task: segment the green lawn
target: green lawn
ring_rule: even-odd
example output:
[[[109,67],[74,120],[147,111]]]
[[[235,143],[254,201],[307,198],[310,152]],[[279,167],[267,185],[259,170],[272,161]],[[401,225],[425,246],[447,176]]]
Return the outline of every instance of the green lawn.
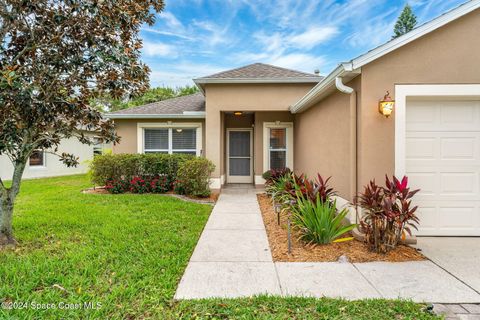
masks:
[[[423,310],[424,306],[403,301],[370,300],[353,302],[331,299],[282,298],[260,297],[245,299],[219,299],[177,302],[172,300],[176,287],[211,210],[210,206],[184,202],[177,199],[152,195],[101,195],[83,194],[79,191],[89,186],[86,176],[66,177],[24,181],[15,212],[14,226],[19,246],[16,250],[0,252],[0,301],[15,302],[20,309],[12,310],[0,309],[0,319],[161,319],[196,318],[219,319],[239,318],[244,319],[314,319],[432,319]],[[73,308],[84,303],[99,304],[97,309],[59,309],[60,306]],[[57,309],[47,309],[52,302]]]

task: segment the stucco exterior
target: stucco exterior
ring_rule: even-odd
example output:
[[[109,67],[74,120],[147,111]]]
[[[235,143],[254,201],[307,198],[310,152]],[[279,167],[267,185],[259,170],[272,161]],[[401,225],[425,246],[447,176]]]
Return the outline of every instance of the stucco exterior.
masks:
[[[305,173],[308,177],[313,178],[319,173],[325,178],[332,176],[330,181],[342,197],[351,199],[354,193],[355,161],[351,162],[355,155],[354,148],[356,140],[355,136],[354,117],[355,107],[349,95],[337,91],[304,112],[295,115],[295,129],[294,133],[295,149],[294,155],[295,171],[299,173]],[[358,91],[361,82],[359,77],[347,84]]]
[[[332,184],[344,198],[352,200],[354,194],[372,179],[383,181],[385,174],[392,175],[395,171],[395,112],[388,119],[378,113],[378,102],[388,90],[395,99],[395,85],[406,84],[480,84],[480,39],[478,31],[480,27],[480,9],[466,15],[393,51],[386,55],[363,66],[360,74],[346,85],[352,87],[355,91],[352,95],[344,94],[337,90],[303,112],[295,115],[295,171],[304,172],[311,176],[317,172],[325,176],[332,176]],[[352,98],[356,103],[357,113],[352,115]],[[357,159],[355,159],[355,140],[357,151]],[[356,137],[353,131],[357,123]],[[353,177],[357,170],[357,178]]]
[[[394,149],[395,127],[395,111],[392,117],[386,119],[378,113],[378,100],[382,98],[386,90],[390,90],[393,99],[395,95],[395,85],[402,84],[463,84],[467,83],[476,84],[480,83],[480,10],[478,9],[454,21],[362,67],[361,82],[361,95],[359,111],[358,146],[358,182],[361,187],[373,178],[383,182],[384,174],[393,174],[395,169],[395,154]]]
[[[304,95],[313,87],[314,83],[295,83],[291,84],[211,84],[205,86],[206,109],[205,138],[206,143],[205,148],[205,155],[217,166],[211,178],[218,179],[225,174],[225,169],[224,160],[225,154],[224,137],[227,126],[225,116],[225,112],[243,111],[244,112],[262,112],[270,111],[275,112],[282,111],[287,115],[290,106]],[[254,142],[255,146],[254,157],[255,157],[254,166],[255,175],[261,175],[263,168],[263,151],[259,153],[259,146],[263,145],[263,136],[259,132],[263,123],[257,123],[258,115],[262,121],[266,121],[265,115],[259,113],[255,113],[255,131]],[[276,121],[274,117],[271,121]],[[276,116],[273,112],[272,116]]]

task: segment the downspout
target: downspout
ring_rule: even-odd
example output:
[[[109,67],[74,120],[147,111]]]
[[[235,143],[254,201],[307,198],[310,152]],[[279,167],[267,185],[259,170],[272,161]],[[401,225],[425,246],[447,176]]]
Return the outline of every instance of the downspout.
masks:
[[[350,95],[349,120],[350,118],[350,151],[352,155],[350,158],[350,172],[352,172],[350,179],[350,193],[354,198],[358,193],[358,171],[357,162],[358,158],[357,151],[357,146],[358,142],[357,135],[357,95],[356,91],[352,88],[345,85],[341,76],[337,76],[335,80],[335,84],[337,89],[341,92]],[[359,223],[358,210],[357,205],[355,208],[355,223]]]

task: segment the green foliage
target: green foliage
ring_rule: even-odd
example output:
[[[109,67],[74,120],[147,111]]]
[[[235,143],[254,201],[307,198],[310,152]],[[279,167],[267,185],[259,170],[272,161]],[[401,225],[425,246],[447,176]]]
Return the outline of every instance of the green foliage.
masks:
[[[10,0],[0,2],[0,155],[10,159],[14,168],[10,189],[0,181],[0,243],[14,243],[12,220],[13,205],[5,205],[15,201],[28,159],[35,150],[47,150],[57,156],[67,166],[77,166],[79,158],[71,153],[58,153],[58,147],[64,138],[73,138],[84,144],[92,144],[96,142],[118,142],[120,138],[116,133],[113,121],[104,118],[89,102],[104,95],[120,97],[128,93],[138,94],[148,89],[149,69],[140,59],[142,42],[139,32],[142,26],[154,24],[156,15],[164,9],[164,0],[118,0],[84,1],[79,0],[63,1],[41,0],[30,1]],[[85,130],[95,132],[95,137],[85,134]]]
[[[205,158],[197,157],[196,158],[190,159],[180,164],[178,171],[176,187],[176,191],[188,195],[200,197],[206,197],[210,195],[209,181],[212,173],[215,167],[211,161]]]
[[[109,154],[99,155],[94,158],[90,166],[90,175],[93,183],[103,186],[110,180],[120,181],[125,179],[130,180],[135,177],[158,176],[166,176],[169,183],[173,183],[177,178],[177,173],[179,168],[182,163],[192,158],[194,156],[182,154],[152,154]]]
[[[364,320],[409,319],[429,320],[442,318],[425,312],[425,305],[403,300],[372,299],[351,301],[341,299],[321,298],[262,296],[232,299],[178,300],[173,299],[176,288],[211,211],[211,206],[185,202],[177,199],[149,194],[141,195],[126,194],[117,196],[94,194],[81,194],[81,190],[89,187],[90,183],[86,176],[74,176],[28,180],[24,181],[18,201],[16,226],[17,236],[22,245],[15,250],[2,251],[0,255],[0,296],[6,301],[49,303],[69,303],[100,302],[102,307],[98,309],[61,309],[36,310],[31,308],[11,310],[0,308],[0,319],[246,319],[347,319]],[[64,291],[53,285],[63,287]]]
[[[187,86],[174,88],[166,87],[151,88],[147,90],[141,95],[133,96],[129,99],[117,99],[106,96],[93,100],[92,103],[96,108],[104,112],[111,112],[134,107],[156,102],[172,98],[193,94],[199,92],[198,88],[195,86]]]
[[[346,208],[337,213],[336,201],[322,201],[318,194],[315,202],[299,193],[296,205],[292,206],[293,220],[294,225],[301,233],[301,239],[311,243],[328,244],[333,242],[341,236],[355,228],[356,224],[345,225],[344,220],[349,212]]]
[[[394,28],[394,34],[392,37],[393,39],[398,37],[409,32],[414,29],[417,23],[416,17],[412,10],[411,6],[407,3],[404,8],[402,12],[398,18]]]

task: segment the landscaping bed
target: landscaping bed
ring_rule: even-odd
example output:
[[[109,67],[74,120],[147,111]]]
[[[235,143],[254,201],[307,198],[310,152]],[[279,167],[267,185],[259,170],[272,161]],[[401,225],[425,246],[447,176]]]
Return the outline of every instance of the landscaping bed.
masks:
[[[282,213],[279,226],[277,222],[277,215],[274,210],[271,198],[266,194],[258,194],[257,196],[263,219],[266,228],[272,256],[274,261],[303,262],[317,262],[338,261],[341,256],[346,256],[350,262],[388,261],[393,262],[414,261],[425,260],[426,258],[414,248],[404,245],[400,245],[395,249],[385,254],[380,254],[370,251],[367,244],[357,240],[322,245],[314,244],[309,245],[298,239],[299,235],[294,230],[292,233],[292,254],[288,253],[287,216]]]

